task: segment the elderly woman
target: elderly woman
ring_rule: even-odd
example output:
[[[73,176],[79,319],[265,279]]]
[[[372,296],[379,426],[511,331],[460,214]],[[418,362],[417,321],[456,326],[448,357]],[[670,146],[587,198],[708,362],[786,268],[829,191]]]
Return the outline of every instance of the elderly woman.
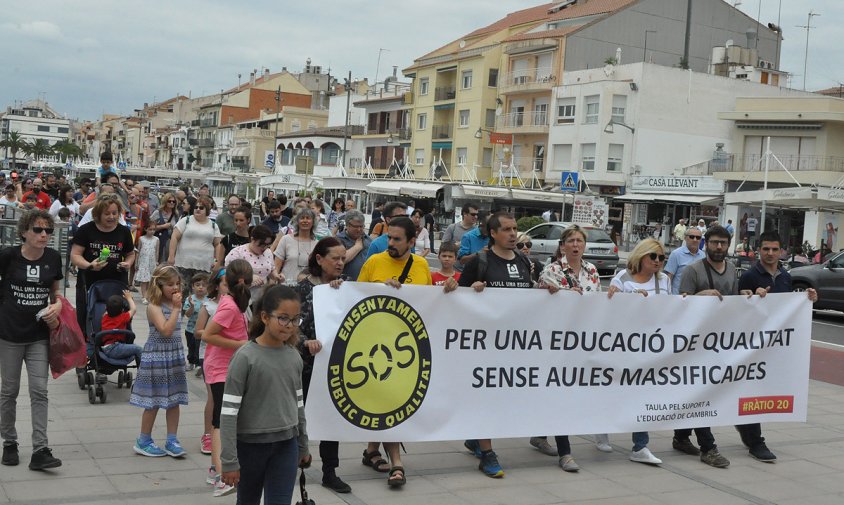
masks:
[[[211,199],[207,196],[202,196],[196,200],[196,205],[192,209],[192,213],[181,218],[174,227],[170,241],[168,263],[176,267],[182,276],[184,289],[189,291],[192,277],[199,272],[210,273],[218,260],[218,249],[222,236],[216,224],[210,219]],[[190,196],[184,200],[190,208]]]
[[[253,305],[258,299],[261,291],[265,284],[270,284],[280,280],[275,271],[273,254],[269,249],[273,242],[273,235],[269,228],[263,225],[256,225],[250,233],[250,242],[236,247],[224,257],[226,266],[236,259],[243,259],[251,264],[253,271],[253,281],[251,287],[251,298]]]
[[[307,275],[294,287],[302,301],[301,311],[302,321],[299,329],[303,338],[300,342],[299,348],[304,364],[302,375],[303,389],[306,401],[313,368],[314,356],[322,347],[316,336],[313,303],[313,287],[320,285],[329,285],[334,288],[338,288],[342,282],[340,278],[344,269],[346,249],[336,237],[326,237],[317,242],[308,260]],[[322,463],[322,485],[340,493],[348,493],[352,488],[335,473],[339,464],[338,441],[320,441],[319,450]]]
[[[307,266],[309,257],[317,242],[314,230],[314,224],[317,218],[315,212],[309,208],[302,208],[294,217],[290,225],[296,232],[291,235],[286,235],[281,238],[275,250],[275,257],[276,271],[280,273],[282,281],[294,286],[300,279],[300,275]]]
[[[616,292],[637,293],[643,296],[671,295],[671,281],[667,274],[661,271],[666,259],[666,255],[662,245],[657,239],[646,239],[639,242],[630,254],[627,261],[627,268],[619,272],[612,280],[608,289],[608,297],[611,298]],[[650,464],[662,464],[661,460],[653,455],[648,448],[649,436],[647,432],[634,432],[632,436],[633,448],[629,457],[631,461]]]
[[[92,221],[80,226],[74,235],[70,254],[72,263],[78,268],[79,274],[76,292],[77,318],[82,329],[86,329],[87,297],[87,290],[95,282],[107,279],[117,280],[125,284],[128,284],[128,272],[135,259],[135,255],[132,237],[129,228],[119,223],[122,205],[116,193],[99,194],[91,210]],[[108,247],[108,254],[103,252]]]
[[[62,276],[62,264],[59,252],[47,246],[54,230],[54,220],[47,211],[33,210],[24,214],[18,222],[18,233],[21,238],[21,245],[3,249],[0,253],[0,317],[3,322],[0,326],[0,371],[3,375],[0,390],[0,435],[3,439],[2,465],[13,466],[19,464],[16,424],[16,402],[20,387],[22,365],[26,363],[30,398],[33,450],[29,467],[32,471],[60,467],[63,462],[52,456],[47,440],[48,406],[47,388],[49,361],[49,332],[58,327],[61,302],[57,300]]]

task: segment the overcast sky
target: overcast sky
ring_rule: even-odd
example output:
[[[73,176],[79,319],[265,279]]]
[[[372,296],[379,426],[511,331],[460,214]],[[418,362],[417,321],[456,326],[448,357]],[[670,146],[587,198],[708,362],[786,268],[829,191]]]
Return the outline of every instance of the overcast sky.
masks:
[[[244,82],[252,69],[266,67],[275,72],[285,66],[293,72],[303,69],[306,58],[341,77],[351,70],[354,78],[374,79],[380,48],[386,49],[381,54],[379,80],[390,73],[393,65],[408,67],[415,58],[515,10],[539,4],[543,0],[435,0],[396,2],[364,0],[324,0],[320,2],[293,0],[197,0],[125,2],[106,0],[0,0],[0,69],[0,107],[42,96],[58,111],[74,118],[97,120],[103,113],[128,114],[145,102],[161,101],[180,93],[197,97],[237,85],[239,73]],[[844,78],[844,51],[834,49],[841,43],[844,3],[839,0],[782,0],[782,69],[793,73],[792,87],[802,88],[806,31],[796,25],[805,25],[810,7],[822,15],[813,19],[809,47],[808,88],[814,90],[838,85]],[[739,8],[755,18],[761,2],[763,24],[777,21],[779,0],[742,0]]]

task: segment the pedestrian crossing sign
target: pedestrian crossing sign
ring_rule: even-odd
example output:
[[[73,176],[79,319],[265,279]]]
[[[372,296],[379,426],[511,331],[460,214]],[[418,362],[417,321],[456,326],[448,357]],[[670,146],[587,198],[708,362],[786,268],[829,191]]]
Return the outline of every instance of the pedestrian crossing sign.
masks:
[[[561,179],[561,190],[564,192],[576,192],[578,189],[578,178],[579,174],[577,172],[563,171]]]

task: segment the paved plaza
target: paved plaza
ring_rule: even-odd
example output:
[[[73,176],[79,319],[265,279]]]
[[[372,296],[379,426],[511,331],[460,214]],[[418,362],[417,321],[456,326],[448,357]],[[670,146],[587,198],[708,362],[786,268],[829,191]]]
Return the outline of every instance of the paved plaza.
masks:
[[[646,505],[650,504],[717,505],[750,504],[841,505],[844,498],[844,386],[813,380],[811,385],[808,423],[768,423],[762,428],[768,444],[778,457],[776,464],[765,464],[749,457],[732,426],[714,429],[721,453],[732,461],[728,469],[715,469],[671,449],[671,432],[651,432],[650,450],[665,463],[658,468],[628,461],[631,444],[629,433],[610,436],[615,452],[607,454],[597,451],[588,436],[571,436],[573,454],[582,469],[578,474],[564,473],[557,465],[557,458],[540,454],[523,439],[495,440],[495,447],[506,473],[504,479],[490,479],[477,471],[477,460],[463,449],[462,441],[406,444],[408,454],[403,458],[408,472],[408,484],[398,491],[386,487],[386,476],[361,465],[362,444],[340,444],[341,465],[337,473],[353,487],[353,494],[337,495],[321,487],[318,457],[307,473],[311,498],[319,505],[342,504],[403,504],[407,505],[490,504],[524,505],[573,503]],[[15,467],[0,467],[0,502],[40,505],[81,503],[93,505],[132,504],[234,504],[235,496],[213,498],[204,478],[211,459],[199,452],[205,389],[202,380],[189,373],[190,405],[182,408],[179,436],[189,455],[185,459],[147,458],[134,454],[131,448],[140,426],[140,410],[127,404],[129,392],[108,384],[108,403],[91,405],[71,372],[50,383],[49,439],[54,455],[62,459],[65,465],[51,472],[34,472],[27,469],[30,452],[29,402],[24,384],[19,398],[18,421],[22,465]],[[148,336],[144,306],[140,305],[134,326],[141,346]],[[844,354],[834,346],[825,348],[823,357],[844,366]],[[163,411],[155,426],[154,439],[165,439]],[[610,405],[605,415],[614,415]],[[315,443],[311,452],[319,454]]]

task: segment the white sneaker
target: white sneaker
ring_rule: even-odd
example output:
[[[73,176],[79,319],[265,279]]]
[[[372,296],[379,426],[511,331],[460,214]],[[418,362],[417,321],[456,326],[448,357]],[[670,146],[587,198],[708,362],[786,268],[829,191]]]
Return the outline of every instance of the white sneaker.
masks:
[[[649,464],[657,465],[662,463],[662,460],[654,456],[648,448],[645,447],[638,451],[632,451],[629,458],[631,461]]]
[[[214,486],[216,483],[216,478],[217,476],[216,471],[213,466],[209,467],[206,479],[206,484]]]
[[[599,451],[609,453],[613,452],[613,448],[609,443],[609,439],[607,434],[594,434],[595,443],[596,447]]]
[[[236,491],[236,487],[228,485],[219,480],[215,484],[213,492],[213,497],[220,497],[228,495]]]

